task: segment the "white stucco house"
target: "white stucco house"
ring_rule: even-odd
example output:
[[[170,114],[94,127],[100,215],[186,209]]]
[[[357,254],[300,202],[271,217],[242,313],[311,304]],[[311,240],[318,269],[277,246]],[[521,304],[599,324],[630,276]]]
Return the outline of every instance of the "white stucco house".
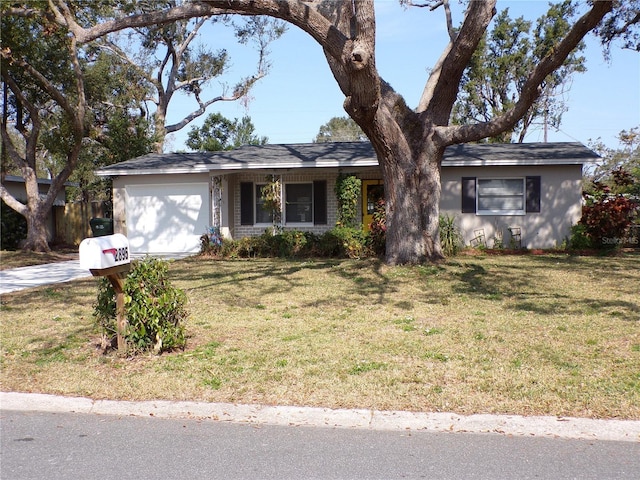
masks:
[[[368,225],[374,201],[383,194],[381,171],[374,150],[368,142],[333,143],[248,146],[222,152],[150,154],[101,169],[96,173],[113,178],[114,231],[128,236],[132,254],[174,255],[199,252],[199,237],[211,226],[219,227],[226,237],[233,238],[260,234],[272,224],[268,212],[261,208],[260,190],[269,175],[277,175],[282,182],[283,228],[321,233],[335,227],[337,210],[334,188],[338,174],[353,174],[362,179],[362,224]],[[583,165],[599,159],[595,153],[580,143],[530,143],[526,144],[465,144],[447,148],[442,166],[441,212],[455,217],[466,244],[483,243],[490,247],[500,237],[507,247],[512,238],[525,248],[551,248],[561,243],[581,216]]]

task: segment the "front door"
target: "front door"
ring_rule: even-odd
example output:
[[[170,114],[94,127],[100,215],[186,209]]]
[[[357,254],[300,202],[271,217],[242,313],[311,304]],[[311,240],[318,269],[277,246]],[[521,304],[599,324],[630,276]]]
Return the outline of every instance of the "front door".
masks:
[[[362,222],[364,231],[370,231],[370,226],[373,220],[373,215],[375,211],[378,201],[384,199],[384,186],[382,180],[362,180],[362,191],[363,193],[362,198],[363,220]]]

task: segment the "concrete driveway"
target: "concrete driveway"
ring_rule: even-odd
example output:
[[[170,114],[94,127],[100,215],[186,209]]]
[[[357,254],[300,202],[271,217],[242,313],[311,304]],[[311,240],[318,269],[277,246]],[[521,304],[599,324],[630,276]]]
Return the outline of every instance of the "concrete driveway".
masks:
[[[66,282],[81,278],[90,277],[91,273],[88,270],[80,268],[79,260],[72,260],[70,261],[24,267],[0,271],[0,294],[8,293],[28,288],[36,287],[49,284]]]

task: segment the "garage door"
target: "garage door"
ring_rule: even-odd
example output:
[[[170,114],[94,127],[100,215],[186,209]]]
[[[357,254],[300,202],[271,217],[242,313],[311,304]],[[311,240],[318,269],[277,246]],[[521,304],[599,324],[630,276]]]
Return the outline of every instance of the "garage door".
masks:
[[[209,224],[209,191],[207,183],[183,184],[131,185],[126,187],[127,195],[126,213],[127,233],[132,254],[149,254],[158,256],[197,253],[199,249],[199,238],[206,230]]]

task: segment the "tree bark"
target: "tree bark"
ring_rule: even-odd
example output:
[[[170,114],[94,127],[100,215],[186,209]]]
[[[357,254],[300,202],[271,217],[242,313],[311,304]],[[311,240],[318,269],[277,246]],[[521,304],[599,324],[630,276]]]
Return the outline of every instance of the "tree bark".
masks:
[[[49,252],[48,233],[46,225],[47,210],[39,206],[34,210],[30,210],[30,213],[26,216],[27,224],[27,237],[24,244],[20,247],[24,250],[38,252]]]

